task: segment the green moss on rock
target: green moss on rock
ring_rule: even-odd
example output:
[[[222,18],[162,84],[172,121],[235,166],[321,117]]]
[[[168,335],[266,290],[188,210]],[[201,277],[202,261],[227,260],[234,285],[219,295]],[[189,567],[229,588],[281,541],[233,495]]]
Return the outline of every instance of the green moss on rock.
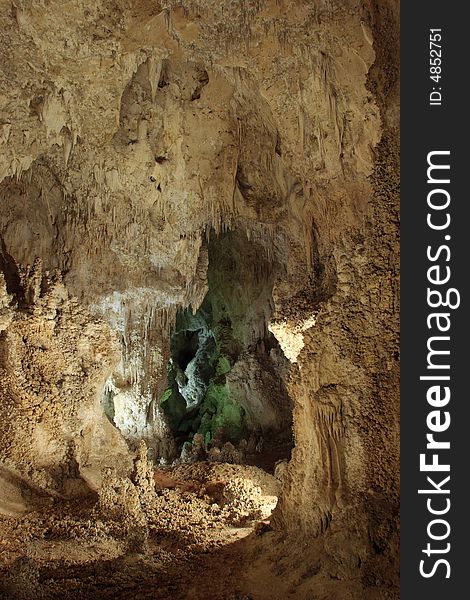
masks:
[[[167,388],[161,397],[159,402],[160,406],[162,406],[163,407],[165,403],[169,400],[172,394],[172,390],[171,388]]]
[[[179,394],[177,390],[171,388],[167,388],[161,397],[159,402],[168,420],[170,426],[173,431],[178,431],[180,428],[186,414],[186,404],[184,398]]]
[[[216,367],[216,376],[220,376],[229,373],[231,369],[231,365],[229,359],[224,356],[220,356],[218,359]]]
[[[211,382],[208,387],[204,401],[201,407],[202,417],[199,432],[206,437],[209,433],[212,440],[218,430],[223,428],[232,441],[237,442],[246,434],[246,428],[244,420],[244,410],[232,400],[229,388],[226,384],[218,384]]]

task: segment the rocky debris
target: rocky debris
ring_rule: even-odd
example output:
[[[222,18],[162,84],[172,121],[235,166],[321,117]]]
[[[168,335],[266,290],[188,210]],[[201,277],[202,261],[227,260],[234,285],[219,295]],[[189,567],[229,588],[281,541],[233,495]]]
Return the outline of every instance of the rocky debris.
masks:
[[[179,459],[174,464],[184,463],[189,464],[201,461],[218,462],[236,464],[243,464],[246,462],[248,450],[252,449],[251,455],[261,454],[263,450],[263,440],[262,436],[257,437],[254,433],[250,438],[252,444],[243,439],[236,445],[229,441],[224,441],[225,435],[222,427],[218,434],[208,443],[206,443],[203,435],[198,433],[193,436],[192,442],[184,442]]]
[[[65,583],[70,594],[86,593],[89,580],[97,597],[114,596],[109,580],[132,587],[142,573],[115,553],[146,553],[154,535],[168,534],[178,549],[195,546],[221,523],[249,522],[259,511],[262,494],[240,465],[231,465],[235,479],[224,484],[223,497],[215,503],[189,490],[164,489],[153,495],[153,478],[143,457],[134,463],[141,439],[145,440],[153,462],[175,460],[181,440],[176,440],[159,401],[166,389],[172,336],[180,311],[198,312],[211,290],[218,342],[231,369],[221,362],[206,392],[205,448],[191,442],[172,476],[181,479],[180,469],[228,468],[217,460],[247,460],[263,447],[259,458],[269,450],[268,431],[294,428],[295,449],[282,477],[282,493],[271,523],[292,540],[305,536],[317,552],[308,568],[296,567],[302,541],[277,562],[277,585],[291,568],[297,577],[279,588],[282,596],[367,598],[362,582],[375,585],[374,597],[392,598],[398,584],[399,451],[398,104],[399,10],[396,0],[271,1],[191,0],[86,2],[33,2],[17,0],[0,17],[0,182],[0,473],[10,486],[1,486],[0,510],[23,507],[22,493],[68,503],[78,496],[99,494],[98,506],[88,519],[101,531],[113,531],[106,556],[113,558],[93,577],[100,545],[87,550],[85,563]],[[62,598],[61,563],[74,546],[41,540],[40,549],[59,562],[41,574],[56,582],[48,591]],[[150,595],[164,579],[163,593],[172,598],[171,585],[158,566],[145,586]],[[220,420],[236,426],[236,435],[208,447]],[[37,551],[24,515],[18,517],[30,553]],[[320,556],[326,579],[308,589]],[[244,554],[238,553],[222,567],[236,571]],[[55,523],[70,524],[81,542],[81,526],[68,517]],[[260,423],[262,439],[239,429],[247,422],[251,431]],[[203,598],[214,590],[199,577]],[[268,586],[261,596],[275,597],[277,589]],[[218,581],[221,598],[228,595],[223,581]],[[11,522],[6,530],[22,535]],[[207,453],[213,462],[198,464]],[[185,570],[180,563],[171,576]]]
[[[38,564],[33,560],[27,557],[21,556],[14,560],[4,578],[0,583],[0,594],[3,593],[5,598],[10,598],[14,599],[19,598],[23,600],[32,600],[35,598],[45,598],[39,586],[39,571]]]

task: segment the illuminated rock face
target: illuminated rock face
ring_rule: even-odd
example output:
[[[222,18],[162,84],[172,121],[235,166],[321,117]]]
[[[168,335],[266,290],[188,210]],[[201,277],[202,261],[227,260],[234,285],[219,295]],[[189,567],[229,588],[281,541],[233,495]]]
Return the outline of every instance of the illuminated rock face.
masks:
[[[292,414],[295,444],[276,515],[276,526],[309,534],[324,533],[331,556],[338,556],[338,574],[353,564],[366,564],[376,547],[384,557],[395,554],[398,493],[397,106],[396,3],[268,1],[231,3],[225,1],[109,3],[72,0],[66,7],[54,0],[46,5],[22,1],[0,12],[0,49],[5,59],[0,81],[0,364],[2,469],[40,488],[70,496],[81,476],[95,488],[107,463],[130,469],[130,454],[144,438],[156,459],[177,454],[175,438],[160,402],[167,389],[172,334],[178,329],[176,316],[186,309],[198,314],[211,294],[216,346],[225,340],[224,318],[230,315],[231,347],[219,354],[230,363],[220,382],[179,383],[187,407],[229,390],[249,425],[257,423],[267,431],[281,431]]]

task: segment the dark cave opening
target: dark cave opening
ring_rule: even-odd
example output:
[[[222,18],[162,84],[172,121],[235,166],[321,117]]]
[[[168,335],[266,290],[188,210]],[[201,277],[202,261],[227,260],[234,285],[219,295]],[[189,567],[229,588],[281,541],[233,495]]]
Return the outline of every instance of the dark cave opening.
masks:
[[[188,309],[179,311],[171,338],[171,357],[167,367],[168,387],[159,399],[183,462],[207,460],[254,464],[272,472],[277,461],[290,458],[292,446],[292,406],[284,382],[288,367],[288,362],[268,326],[273,309],[272,292],[276,269],[261,244],[251,241],[240,231],[226,233],[209,241],[208,291],[201,306],[195,313]]]

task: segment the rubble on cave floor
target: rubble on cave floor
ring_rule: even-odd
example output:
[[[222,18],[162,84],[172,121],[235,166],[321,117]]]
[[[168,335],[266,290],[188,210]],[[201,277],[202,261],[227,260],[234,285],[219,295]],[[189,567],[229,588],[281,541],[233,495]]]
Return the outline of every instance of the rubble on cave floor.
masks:
[[[216,562],[218,554],[226,547],[269,528],[269,518],[277,502],[281,484],[275,477],[254,466],[202,462],[155,470],[143,458],[137,460],[133,480],[118,478],[110,469],[98,498],[90,497],[80,502],[51,500],[49,504],[19,518],[0,517],[0,598],[85,598],[128,597],[132,590],[139,590],[141,598],[180,597],[171,595],[171,581],[167,579],[170,571],[184,569],[191,571],[201,558],[205,561],[210,554]],[[142,568],[163,594],[151,595],[152,587],[141,588]]]

